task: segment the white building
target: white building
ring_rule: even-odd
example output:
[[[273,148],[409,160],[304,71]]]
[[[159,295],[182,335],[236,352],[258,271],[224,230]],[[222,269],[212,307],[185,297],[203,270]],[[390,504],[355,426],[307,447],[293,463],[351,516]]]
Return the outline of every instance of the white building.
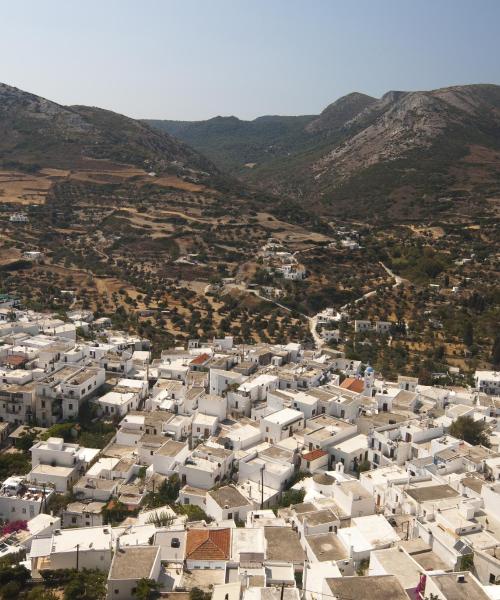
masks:
[[[161,570],[161,552],[159,546],[119,546],[114,554],[108,578],[108,599],[127,600],[135,596],[138,581],[142,579],[147,579],[157,581],[159,578]]]
[[[249,502],[234,486],[229,485],[207,492],[205,512],[219,522],[224,520],[245,521],[247,513],[255,508],[254,504]]]
[[[28,557],[31,562],[31,570],[33,579],[39,579],[42,570],[72,569],[76,568],[77,558],[79,569],[96,569],[108,573],[112,558],[113,535],[110,527],[86,527],[84,528],[74,528],[54,531],[51,536],[34,539]]]
[[[0,518],[4,521],[31,520],[45,509],[47,501],[54,492],[51,488],[44,488],[30,483],[20,476],[14,476],[6,479],[0,488]]]
[[[287,408],[275,412],[263,418],[260,422],[260,429],[265,441],[272,444],[280,441],[284,438],[292,436],[294,432],[304,428],[305,420],[303,413],[297,410]]]
[[[484,370],[480,370],[475,372],[474,376],[475,386],[479,391],[492,395],[500,395],[500,372]]]

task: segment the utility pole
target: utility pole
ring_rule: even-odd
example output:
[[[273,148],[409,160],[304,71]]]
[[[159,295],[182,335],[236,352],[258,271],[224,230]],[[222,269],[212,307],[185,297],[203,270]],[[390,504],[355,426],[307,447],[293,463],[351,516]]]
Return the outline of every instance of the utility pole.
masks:
[[[76,547],[76,567],[77,573],[79,570],[79,550],[80,544],[77,544]]]
[[[41,500],[40,505],[39,514],[42,514],[47,507],[46,496],[46,489],[45,484],[43,484]]]
[[[280,600],[283,600],[284,596],[284,589],[285,585],[283,582],[281,585],[281,589]]]
[[[265,462],[262,466],[261,473],[261,502],[260,509],[263,510],[264,504],[264,476]]]
[[[308,561],[306,558],[304,562],[304,567],[302,585],[302,597],[304,600],[306,596],[307,584],[307,577]]]

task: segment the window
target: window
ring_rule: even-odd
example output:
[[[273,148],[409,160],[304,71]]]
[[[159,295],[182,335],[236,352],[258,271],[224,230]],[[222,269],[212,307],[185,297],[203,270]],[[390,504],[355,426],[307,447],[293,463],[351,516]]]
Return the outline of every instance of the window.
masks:
[[[233,515],[232,513],[228,513],[228,519],[232,519]]]
[[[73,404],[69,404],[69,410],[73,410]]]
[[[171,547],[174,548],[179,548],[180,546],[180,542],[179,538],[172,538],[171,543]]]
[[[77,518],[76,517],[72,517],[71,520],[72,524],[76,524],[77,520]]]

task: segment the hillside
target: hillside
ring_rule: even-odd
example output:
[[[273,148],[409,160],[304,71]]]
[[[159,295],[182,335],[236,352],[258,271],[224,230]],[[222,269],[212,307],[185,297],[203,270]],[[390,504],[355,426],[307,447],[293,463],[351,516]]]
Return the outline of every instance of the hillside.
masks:
[[[307,198],[319,212],[356,218],[366,214],[370,219],[382,216],[395,219],[424,218],[441,213],[489,209],[489,200],[497,198],[500,192],[500,85],[471,85],[416,92],[388,92],[379,100],[360,94],[351,94],[330,105],[319,116],[299,117],[265,117],[250,122],[219,118],[197,123],[153,122],[155,126],[167,130],[201,150],[222,169],[229,169],[243,180],[272,192],[300,199]]]
[[[93,107],[75,106],[67,107],[4,84],[0,84],[0,159],[3,165],[18,166],[22,169],[32,170],[37,167],[62,168],[87,168],[93,160],[105,160],[133,165],[140,168],[161,172],[186,173],[196,171],[203,176],[217,174],[217,169],[206,159],[180,141],[143,123],[109,111]]]
[[[209,120],[196,122],[168,121],[147,121],[153,126],[183,140],[211,158],[222,170],[241,175],[252,163],[265,164],[276,158],[284,157],[302,147],[307,141],[308,137],[305,127],[315,118],[311,116],[290,117],[266,116],[250,121],[244,121],[234,117],[218,117]]]
[[[109,308],[111,300],[120,311],[120,326],[149,331],[149,335],[171,344],[173,335],[194,335],[199,320],[212,337],[223,317],[226,291],[215,301],[208,301],[204,292],[207,284],[220,284],[224,277],[238,278],[234,295],[242,294],[241,302],[228,297],[228,303],[238,302],[242,309],[241,326],[255,315],[269,320],[275,308],[252,295],[247,299],[242,282],[252,279],[259,267],[254,259],[271,236],[294,250],[331,242],[329,226],[293,202],[248,189],[245,185],[221,172],[213,163],[181,141],[146,124],[106,110],[82,106],[63,106],[32,94],[0,84],[0,292],[16,293],[34,308],[66,309],[70,303],[60,290],[73,290],[80,304],[100,312]],[[288,317],[282,326],[306,336],[302,315]],[[155,312],[142,318],[141,311],[148,313],[155,295]],[[260,338],[245,326],[249,340]],[[31,262],[33,250],[44,258]],[[214,309],[220,309],[222,317],[212,318]]]

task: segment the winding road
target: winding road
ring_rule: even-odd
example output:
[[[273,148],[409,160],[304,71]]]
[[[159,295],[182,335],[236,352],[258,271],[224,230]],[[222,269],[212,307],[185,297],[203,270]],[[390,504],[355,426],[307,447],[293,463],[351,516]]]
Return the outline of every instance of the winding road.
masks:
[[[318,314],[311,317],[303,313],[298,313],[308,320],[309,329],[317,349],[321,349],[326,343],[317,331]],[[282,309],[292,313],[292,309],[274,300],[261,295],[257,290],[246,290],[262,300],[269,302]],[[393,287],[394,288],[402,284],[405,280],[401,277],[397,275],[382,262],[379,263],[389,276],[395,280]],[[377,294],[378,288],[366,293],[352,302],[350,302],[341,307],[340,310],[344,310],[351,304],[356,304],[363,300]]]

